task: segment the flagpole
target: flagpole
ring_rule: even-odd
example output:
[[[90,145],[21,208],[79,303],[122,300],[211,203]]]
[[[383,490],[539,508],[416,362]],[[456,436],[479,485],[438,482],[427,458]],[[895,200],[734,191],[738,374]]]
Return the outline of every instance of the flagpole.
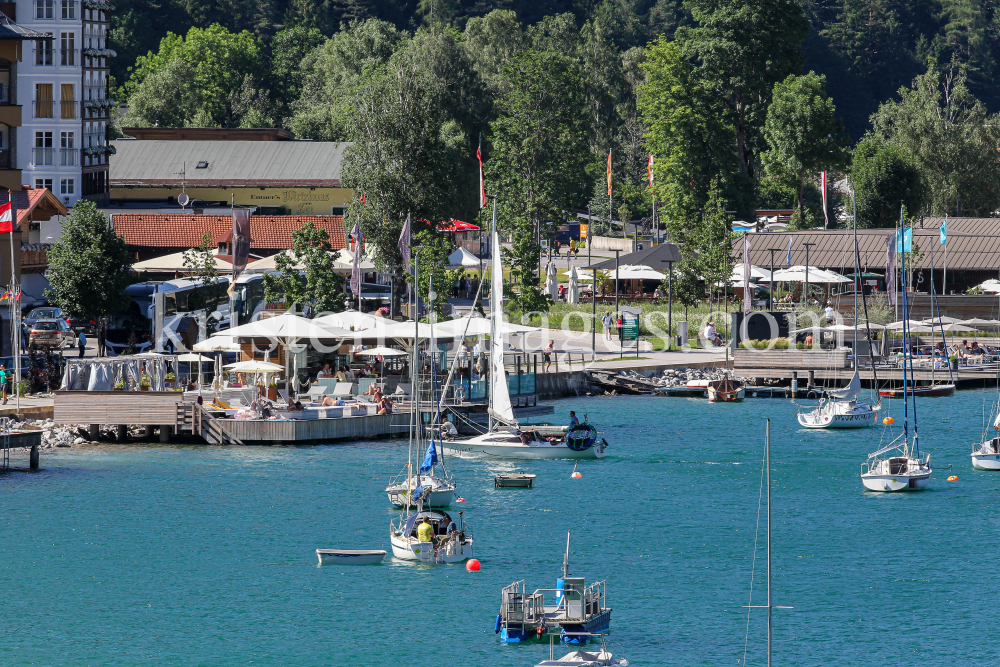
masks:
[[[11,190],[8,190],[8,197],[11,220],[10,245],[11,253],[11,276],[10,301],[12,309],[11,314],[11,346],[14,364],[14,374],[13,387],[15,399],[16,416],[20,417],[19,395],[20,369],[20,327],[19,322],[20,318],[18,293],[16,279],[16,273],[14,247],[14,232],[16,225],[16,211]]]

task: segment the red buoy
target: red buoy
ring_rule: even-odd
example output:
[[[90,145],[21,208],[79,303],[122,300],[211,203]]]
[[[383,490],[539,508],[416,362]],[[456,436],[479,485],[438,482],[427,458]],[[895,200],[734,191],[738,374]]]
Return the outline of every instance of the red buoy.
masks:
[[[466,502],[464,498],[460,497],[456,500],[456,502],[462,503]]]
[[[469,559],[466,564],[466,569],[471,572],[476,571],[480,571],[481,565],[479,560],[475,559]]]
[[[888,416],[883,419],[883,423],[886,424],[893,424],[894,422],[895,421],[893,417],[889,416]]]

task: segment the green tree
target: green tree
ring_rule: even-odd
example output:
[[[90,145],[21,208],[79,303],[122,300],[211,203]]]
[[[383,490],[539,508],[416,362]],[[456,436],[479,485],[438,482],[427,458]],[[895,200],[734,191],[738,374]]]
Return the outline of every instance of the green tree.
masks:
[[[799,222],[804,220],[804,192],[807,175],[826,170],[831,170],[845,166],[849,156],[845,149],[846,137],[842,136],[843,124],[837,115],[833,102],[826,94],[825,77],[810,72],[803,76],[792,75],[775,86],[772,102],[767,111],[764,134],[770,148],[763,155],[763,161],[769,173],[793,175],[797,182],[797,213]]]
[[[138,58],[134,69],[123,90],[129,99],[129,110],[121,121],[121,126],[181,126],[250,127],[268,124],[271,104],[265,85],[266,70],[263,48],[258,38],[248,31],[233,34],[217,23],[205,29],[191,28],[185,37],[169,33],[161,40],[159,50]],[[157,101],[157,97],[164,97],[164,91],[183,92],[182,102]]]
[[[125,241],[116,234],[105,215],[91,201],[81,200],[72,209],[62,226],[62,236],[48,251],[49,266],[46,275],[50,283],[44,295],[55,305],[76,316],[92,319],[117,313],[128,306],[129,298],[124,290],[133,280],[129,268],[131,264]]]
[[[657,201],[662,203],[658,210],[674,240],[682,242],[697,225],[699,213],[708,200],[710,186],[714,180],[729,199],[734,200],[744,189],[733,149],[735,141],[730,111],[714,91],[713,82],[697,75],[692,65],[684,58],[681,46],[662,37],[648,46],[642,67],[646,75],[645,83],[638,87],[638,105],[642,121],[648,129],[645,136],[647,150],[655,156],[655,174],[654,185]]]
[[[509,259],[512,277],[518,284],[517,308],[523,312],[548,309],[548,302],[539,289],[538,267],[540,247],[536,240],[541,223],[563,219],[563,214],[584,200],[587,168],[591,159],[587,146],[588,122],[583,108],[581,75],[570,59],[555,53],[529,49],[522,52],[505,68],[503,92],[498,101],[499,115],[491,125],[492,152],[486,166],[488,181],[499,195],[500,220],[503,230],[513,236],[512,248],[503,250]]]
[[[445,318],[448,304],[447,300],[452,287],[452,273],[447,269],[448,263],[447,259],[452,249],[446,236],[432,229],[420,231],[414,238],[414,253],[418,260],[418,293],[426,308],[431,302],[439,319]],[[407,282],[413,283],[413,275],[409,273],[406,277]],[[430,289],[433,283],[433,298]]]
[[[745,178],[743,186],[752,190],[752,184],[761,178],[759,156],[766,148],[762,132],[766,112],[776,83],[799,71],[803,63],[800,45],[808,33],[809,26],[798,0],[692,0],[688,3],[697,27],[680,27],[677,32],[677,39],[683,46],[685,55],[695,61],[695,78],[711,83],[712,89],[730,111],[739,171]],[[749,215],[753,208],[751,193],[736,202],[738,214]]]
[[[264,275],[264,292],[265,300],[272,302],[284,299],[289,306],[296,304],[300,306],[310,305],[314,312],[341,312],[344,308],[344,279],[334,271],[331,245],[326,229],[315,227],[311,221],[305,223],[300,229],[292,232],[293,245],[290,255],[281,252],[276,259],[277,273]]]
[[[953,64],[942,71],[933,66],[924,74],[915,79],[911,88],[899,89],[900,101],[886,101],[872,118],[874,136],[899,146],[914,157],[929,188],[931,210],[937,214],[956,214],[960,201],[963,214],[978,216],[991,215],[1000,205],[1000,153],[995,149],[1000,143],[1000,118],[987,113],[985,106],[971,94],[965,84],[966,78],[964,68]]]
[[[726,292],[732,285],[733,260],[731,246],[732,219],[725,209],[717,184],[713,182],[709,191],[709,197],[694,238],[694,248],[697,253],[697,268],[712,294],[720,287]]]
[[[690,258],[685,258],[674,266],[674,276],[672,282],[665,279],[660,283],[660,290],[664,294],[672,293],[673,299],[679,302],[685,309],[685,320],[688,320],[688,309],[696,305],[706,294],[699,275],[697,261]]]
[[[204,288],[192,292],[189,298],[189,310],[194,311],[206,310],[205,331],[208,336],[214,335],[218,322],[214,315],[222,301],[222,296],[217,287],[220,283],[219,275],[211,233],[205,231],[203,235],[199,247],[183,252],[183,265],[193,270],[193,277],[202,280]]]
[[[892,228],[898,222],[900,201],[904,203],[907,209],[913,211],[923,211],[927,201],[927,190],[914,158],[899,145],[886,142],[875,136],[866,136],[855,148],[850,175],[851,182],[856,192],[857,223],[859,228]]]
[[[300,67],[306,56],[326,41],[319,29],[294,26],[282,30],[276,33],[271,44],[271,62],[270,75],[272,96],[276,107],[277,120],[284,122],[290,116],[292,104],[301,97],[306,72]]]

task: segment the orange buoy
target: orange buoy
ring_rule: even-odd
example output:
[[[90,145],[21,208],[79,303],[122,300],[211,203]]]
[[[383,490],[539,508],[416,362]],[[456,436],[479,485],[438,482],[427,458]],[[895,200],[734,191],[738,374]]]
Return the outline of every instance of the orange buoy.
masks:
[[[481,567],[480,561],[476,559],[471,559],[467,561],[466,566],[467,571],[480,571]]]
[[[582,473],[578,472],[579,471],[575,471],[571,474],[571,478],[578,479],[582,478]]]
[[[456,502],[463,503],[467,501],[464,498],[460,497],[457,500],[456,498]]]
[[[886,424],[893,424],[895,420],[892,417],[888,416],[883,419],[883,423]]]
[[[947,478],[947,481],[952,482],[959,481],[959,477],[955,475],[952,475]]]

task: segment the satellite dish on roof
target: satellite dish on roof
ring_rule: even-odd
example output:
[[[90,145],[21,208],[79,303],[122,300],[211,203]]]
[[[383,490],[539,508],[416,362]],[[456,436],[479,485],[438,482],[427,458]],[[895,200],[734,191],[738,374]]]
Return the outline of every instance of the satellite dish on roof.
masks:
[[[177,202],[183,207],[187,205],[190,201],[190,197],[185,193],[181,193],[177,198]]]

